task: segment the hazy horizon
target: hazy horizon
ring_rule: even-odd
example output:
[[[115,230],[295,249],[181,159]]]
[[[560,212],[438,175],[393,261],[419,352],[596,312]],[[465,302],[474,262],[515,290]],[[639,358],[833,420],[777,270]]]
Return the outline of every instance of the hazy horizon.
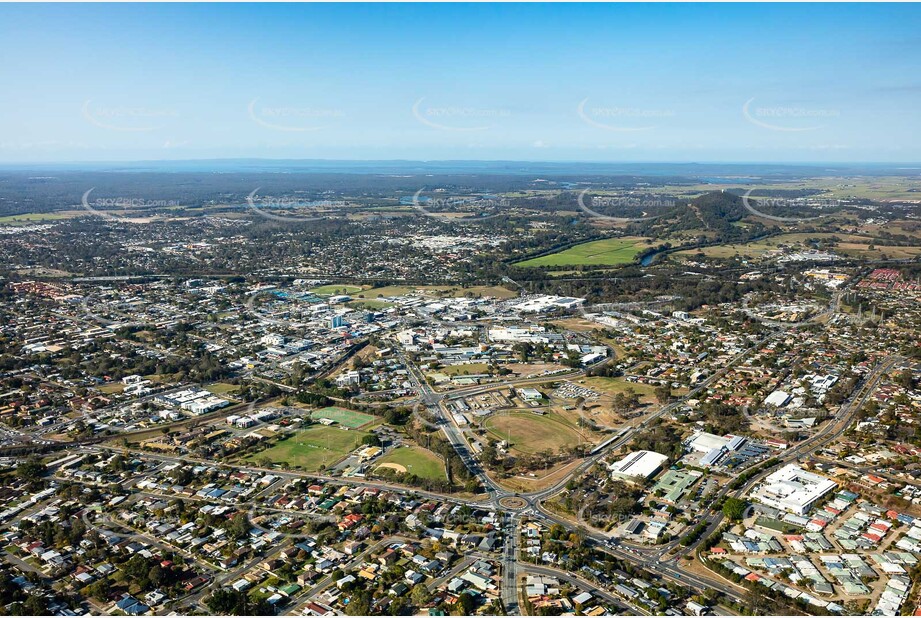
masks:
[[[0,103],[0,163],[128,162],[231,159],[334,160],[629,162],[796,162],[818,164],[921,161],[920,131],[921,7],[901,4],[783,5],[642,4],[388,5],[346,4],[32,5],[0,4],[0,34],[5,42],[0,72],[7,94]]]
[[[0,162],[0,170],[10,172],[48,171],[75,172],[249,173],[254,172],[278,173],[375,174],[383,175],[453,173],[484,174],[609,175],[711,175],[729,178],[735,175],[752,176],[798,173],[885,176],[916,176],[921,174],[921,162],[903,161],[869,161],[855,162],[809,161],[581,161],[474,159],[306,159],[249,157],[245,158],[172,159],[121,161],[44,161]]]

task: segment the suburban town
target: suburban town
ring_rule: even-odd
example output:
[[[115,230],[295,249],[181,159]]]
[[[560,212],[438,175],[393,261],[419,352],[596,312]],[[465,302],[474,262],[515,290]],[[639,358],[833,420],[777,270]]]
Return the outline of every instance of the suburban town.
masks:
[[[259,273],[182,275],[176,262],[159,268],[170,276],[97,273],[76,251],[61,249],[53,269],[34,253],[86,233],[78,218],[43,225],[9,223],[0,324],[4,604],[22,613],[65,615],[259,614],[264,615],[563,615],[903,614],[921,608],[917,582],[921,557],[921,349],[921,287],[917,260],[875,259],[781,228],[775,244],[670,249],[651,263],[640,242],[614,271],[607,258],[624,247],[622,230],[598,227],[610,237],[543,254],[558,264],[634,277],[680,270],[733,288],[693,300],[677,286],[609,295],[562,285],[553,295],[546,277],[526,267],[547,258],[522,256],[505,274],[478,281],[456,275],[482,257],[508,248],[510,237],[464,235],[468,222],[411,241],[431,282],[417,282],[395,257],[384,272],[375,260],[354,261],[355,276],[321,278],[317,266],[336,253],[320,251],[302,269],[284,261]],[[168,239],[189,232],[168,222],[138,245],[149,224],[88,220],[111,233],[130,269],[189,254],[201,262],[217,245]],[[901,229],[918,233],[917,215],[902,214]],[[417,215],[411,226],[446,225]],[[600,243],[597,253],[573,252]]]
[[[920,3],[486,2],[0,2],[0,438],[0,616],[921,616],[921,7]]]

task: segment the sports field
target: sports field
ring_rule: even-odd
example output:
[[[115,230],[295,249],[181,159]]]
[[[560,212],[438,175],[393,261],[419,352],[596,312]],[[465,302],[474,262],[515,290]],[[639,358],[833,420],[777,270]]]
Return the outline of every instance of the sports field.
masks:
[[[273,463],[285,464],[289,467],[310,472],[335,464],[360,445],[361,441],[370,433],[356,430],[347,430],[336,427],[316,426],[300,431],[265,450],[246,456],[247,460],[261,463],[261,460],[266,459]]]
[[[345,409],[338,407],[327,407],[313,412],[311,416],[314,420],[321,419],[329,419],[335,421],[341,425],[351,428],[357,428],[376,420],[376,417],[361,412]]]
[[[552,414],[546,415],[539,415],[529,412],[517,412],[506,415],[502,414],[491,416],[482,425],[495,440],[508,440],[512,449],[525,453],[534,453],[546,450],[554,451],[562,447],[577,445],[580,441],[580,435],[574,427],[556,418]]]
[[[378,310],[386,309],[392,307],[393,303],[377,299],[363,299],[359,300],[353,300],[346,303],[348,306],[361,309]]]
[[[330,284],[310,289],[309,291],[317,295],[324,296],[330,296],[343,294],[348,295],[354,294],[363,290],[361,286],[342,284]]]
[[[448,365],[441,369],[440,372],[450,376],[459,376],[489,373],[489,364],[485,363],[465,363],[467,364]]]
[[[467,295],[480,296],[489,296],[501,299],[506,299],[516,297],[518,293],[502,286],[472,286],[468,287],[456,286],[439,286],[435,285],[425,286],[410,286],[393,285],[369,289],[357,295],[359,299],[363,297],[369,299],[374,299],[380,296],[386,297],[418,294],[435,298],[450,297],[463,297]]]
[[[559,252],[519,262],[514,265],[521,267],[559,266],[577,266],[584,265],[613,266],[631,263],[639,252],[648,247],[644,239],[636,237],[626,237],[622,238],[612,238],[580,244]]]
[[[417,446],[402,446],[395,449],[375,462],[378,468],[382,467],[391,469],[398,473],[410,473],[419,477],[437,480],[447,480],[443,461],[432,452]]]

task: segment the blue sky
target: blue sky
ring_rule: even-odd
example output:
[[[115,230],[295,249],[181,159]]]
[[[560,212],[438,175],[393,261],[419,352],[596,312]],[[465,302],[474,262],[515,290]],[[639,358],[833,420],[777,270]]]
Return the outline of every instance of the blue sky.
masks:
[[[660,4],[426,5],[415,4],[217,5],[4,5],[0,6],[0,162],[234,158],[409,159],[481,159],[571,161],[884,161],[921,162],[921,6],[865,4],[685,5]]]

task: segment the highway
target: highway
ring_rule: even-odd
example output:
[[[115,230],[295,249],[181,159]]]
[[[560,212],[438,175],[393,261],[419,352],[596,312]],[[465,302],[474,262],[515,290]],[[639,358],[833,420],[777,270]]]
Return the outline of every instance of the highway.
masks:
[[[521,521],[519,515],[513,515],[506,536],[502,554],[502,572],[501,595],[508,615],[516,615],[520,613],[519,600],[520,587],[519,580],[519,564],[518,541],[519,527]]]

